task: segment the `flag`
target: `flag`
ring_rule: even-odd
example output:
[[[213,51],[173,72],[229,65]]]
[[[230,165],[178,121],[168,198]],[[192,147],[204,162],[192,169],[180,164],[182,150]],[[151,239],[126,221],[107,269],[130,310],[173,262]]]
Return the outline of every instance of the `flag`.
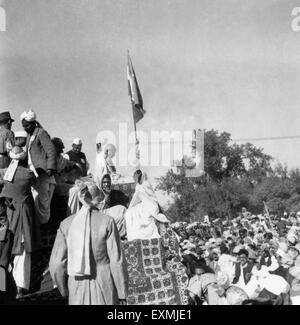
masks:
[[[128,58],[127,73],[128,83],[129,95],[131,100],[133,112],[133,116],[134,122],[135,124],[141,120],[144,116],[146,112],[143,108],[143,101],[138,84],[134,70],[130,57],[128,52]]]

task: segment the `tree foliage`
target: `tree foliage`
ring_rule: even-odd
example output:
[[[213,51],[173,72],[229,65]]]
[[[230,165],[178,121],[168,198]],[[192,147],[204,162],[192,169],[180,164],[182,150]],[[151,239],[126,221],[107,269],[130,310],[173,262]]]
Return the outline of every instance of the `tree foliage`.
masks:
[[[186,178],[183,166],[178,173],[170,169],[165,176],[159,178],[158,188],[173,196],[173,202],[165,212],[171,220],[191,221],[199,220],[206,214],[214,218],[218,217],[222,218],[233,217],[245,206],[253,213],[261,213],[264,208],[263,200],[266,202],[271,213],[281,213],[285,211],[295,211],[300,210],[300,170],[296,169],[289,171],[286,166],[279,164],[271,168],[272,157],[264,153],[262,148],[257,147],[250,143],[239,145],[232,142],[230,134],[226,132],[220,133],[214,130],[205,131],[204,154],[204,175],[197,178]]]

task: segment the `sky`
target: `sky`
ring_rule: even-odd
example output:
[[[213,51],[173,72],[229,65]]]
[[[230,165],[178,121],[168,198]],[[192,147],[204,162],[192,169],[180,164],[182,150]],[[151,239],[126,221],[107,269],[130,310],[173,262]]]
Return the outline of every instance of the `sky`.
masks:
[[[132,114],[128,92],[126,71],[127,53],[129,49],[147,113],[136,127],[148,134],[152,131],[187,131],[195,128],[212,129],[230,132],[233,139],[244,139],[291,136],[300,135],[300,90],[300,32],[296,32],[291,28],[293,8],[300,6],[300,2],[296,0],[254,0],[248,1],[230,0],[26,0],[0,0],[0,5],[5,8],[7,19],[7,31],[0,33],[0,111],[9,110],[16,121],[13,126],[15,131],[21,129],[19,117],[22,112],[31,108],[35,110],[39,121],[51,135],[63,138],[66,149],[70,148],[73,138],[80,137],[83,141],[83,149],[93,168],[96,150],[95,139],[98,132],[109,129],[118,135],[119,122],[128,123],[128,133],[133,130]],[[280,140],[254,141],[255,145],[263,148],[277,160],[291,167],[300,167],[300,138]],[[162,175],[168,168],[144,166],[152,177]],[[120,167],[121,172],[131,174],[133,169]]]

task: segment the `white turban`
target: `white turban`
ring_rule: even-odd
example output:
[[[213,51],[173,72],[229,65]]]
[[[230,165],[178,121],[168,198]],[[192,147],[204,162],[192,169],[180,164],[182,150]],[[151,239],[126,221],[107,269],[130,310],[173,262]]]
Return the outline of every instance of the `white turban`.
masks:
[[[27,112],[25,111],[21,114],[20,118],[21,122],[23,120],[27,120],[25,121],[31,122],[36,121],[36,113],[32,110],[31,109]]]

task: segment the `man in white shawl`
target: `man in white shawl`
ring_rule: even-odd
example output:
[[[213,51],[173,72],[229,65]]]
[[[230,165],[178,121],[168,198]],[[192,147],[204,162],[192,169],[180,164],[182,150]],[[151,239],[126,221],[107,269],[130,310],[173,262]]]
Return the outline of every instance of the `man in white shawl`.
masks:
[[[99,188],[101,188],[101,180],[103,176],[103,175],[108,174],[112,176],[117,176],[116,169],[113,163],[113,159],[115,155],[116,151],[116,147],[112,144],[106,144],[103,149],[104,150],[99,149],[97,152],[95,164],[94,176],[94,180]]]
[[[127,295],[128,283],[126,265],[121,246],[119,234],[115,223],[112,217],[104,214],[97,209],[97,206],[102,199],[100,189],[96,186],[83,184],[79,195],[83,206],[77,214],[67,218],[60,225],[52,252],[49,265],[50,273],[55,284],[63,296],[68,296],[70,305],[114,305],[125,302]]]
[[[147,179],[147,175],[141,172],[141,170],[137,170],[134,174],[134,178],[136,183],[136,189],[125,216],[127,235],[128,242],[137,239],[147,239],[156,238],[160,237],[155,221],[163,223],[168,223],[168,220],[164,214],[160,213],[160,209],[159,204],[154,191],[151,185]]]

